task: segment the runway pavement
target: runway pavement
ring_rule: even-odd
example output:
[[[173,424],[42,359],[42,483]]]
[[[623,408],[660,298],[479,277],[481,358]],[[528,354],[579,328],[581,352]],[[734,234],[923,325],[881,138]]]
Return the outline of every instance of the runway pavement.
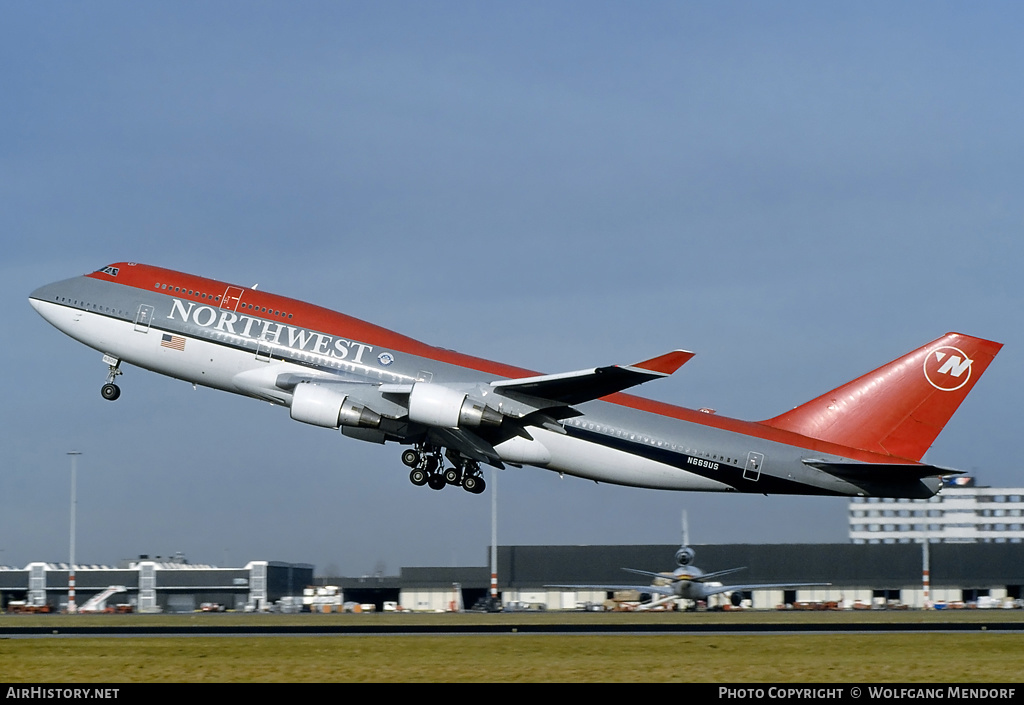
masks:
[[[994,610],[991,614],[951,615],[946,619],[933,613],[902,614],[891,616],[882,614],[870,619],[831,614],[816,620],[813,615],[740,614],[728,615],[723,619],[689,619],[680,614],[608,615],[596,620],[577,613],[486,615],[428,615],[424,617],[388,615],[237,615],[220,615],[216,618],[192,615],[150,617],[141,615],[116,618],[105,623],[103,616],[58,615],[28,618],[17,615],[0,617],[0,637],[99,637],[164,636],[319,635],[558,634],[649,634],[864,633],[971,632],[1021,633],[1024,629],[1024,616],[1018,611],[1007,615]]]

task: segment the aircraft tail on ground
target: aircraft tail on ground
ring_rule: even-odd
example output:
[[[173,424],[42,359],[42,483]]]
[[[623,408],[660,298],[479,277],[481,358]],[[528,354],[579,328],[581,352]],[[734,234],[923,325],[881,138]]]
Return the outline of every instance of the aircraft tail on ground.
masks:
[[[765,425],[825,441],[905,459],[919,461],[1002,347],[999,343],[956,333],[948,334],[838,388],[777,417],[761,422]]]

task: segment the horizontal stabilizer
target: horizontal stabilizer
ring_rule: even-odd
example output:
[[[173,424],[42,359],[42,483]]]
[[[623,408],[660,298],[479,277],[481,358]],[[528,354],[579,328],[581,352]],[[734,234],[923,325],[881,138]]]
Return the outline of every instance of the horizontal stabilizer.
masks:
[[[650,577],[671,580],[685,580],[693,582],[704,582],[711,579],[716,579],[723,576],[741,571],[747,568],[744,566],[707,573],[703,573],[699,575],[669,575],[636,569],[628,568],[623,568],[625,571]]]
[[[559,404],[570,405],[598,399],[651,380],[669,376],[695,355],[691,352],[678,350],[632,365],[615,365],[556,374],[498,381],[491,384],[496,393],[515,399],[542,400]]]
[[[939,477],[962,473],[963,471],[926,464],[876,463],[863,463],[851,461],[841,461],[837,462],[805,458],[804,463],[842,479],[852,481],[895,483],[905,482],[914,482],[927,477]]]

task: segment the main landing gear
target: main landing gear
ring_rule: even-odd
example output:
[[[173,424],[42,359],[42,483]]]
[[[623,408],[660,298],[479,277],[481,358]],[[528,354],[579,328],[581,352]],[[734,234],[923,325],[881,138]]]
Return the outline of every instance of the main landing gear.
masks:
[[[441,448],[419,444],[413,449],[408,449],[402,452],[402,462],[411,469],[410,480],[414,485],[421,486],[426,485],[435,490],[440,490],[448,485],[459,486],[473,494],[481,494],[485,489],[486,485],[478,463],[472,460],[458,459],[454,467],[445,468]]]
[[[114,383],[117,376],[121,375],[123,371],[119,370],[120,360],[109,356],[105,355],[103,360],[108,363],[108,374],[106,382],[101,389],[101,394],[103,398],[109,401],[113,401],[119,398],[121,391],[118,385]]]

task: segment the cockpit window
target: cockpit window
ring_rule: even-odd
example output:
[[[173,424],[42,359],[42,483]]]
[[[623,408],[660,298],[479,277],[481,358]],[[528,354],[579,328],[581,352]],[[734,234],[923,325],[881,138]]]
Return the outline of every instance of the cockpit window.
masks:
[[[96,271],[115,277],[118,276],[119,268],[111,266],[108,266]]]

